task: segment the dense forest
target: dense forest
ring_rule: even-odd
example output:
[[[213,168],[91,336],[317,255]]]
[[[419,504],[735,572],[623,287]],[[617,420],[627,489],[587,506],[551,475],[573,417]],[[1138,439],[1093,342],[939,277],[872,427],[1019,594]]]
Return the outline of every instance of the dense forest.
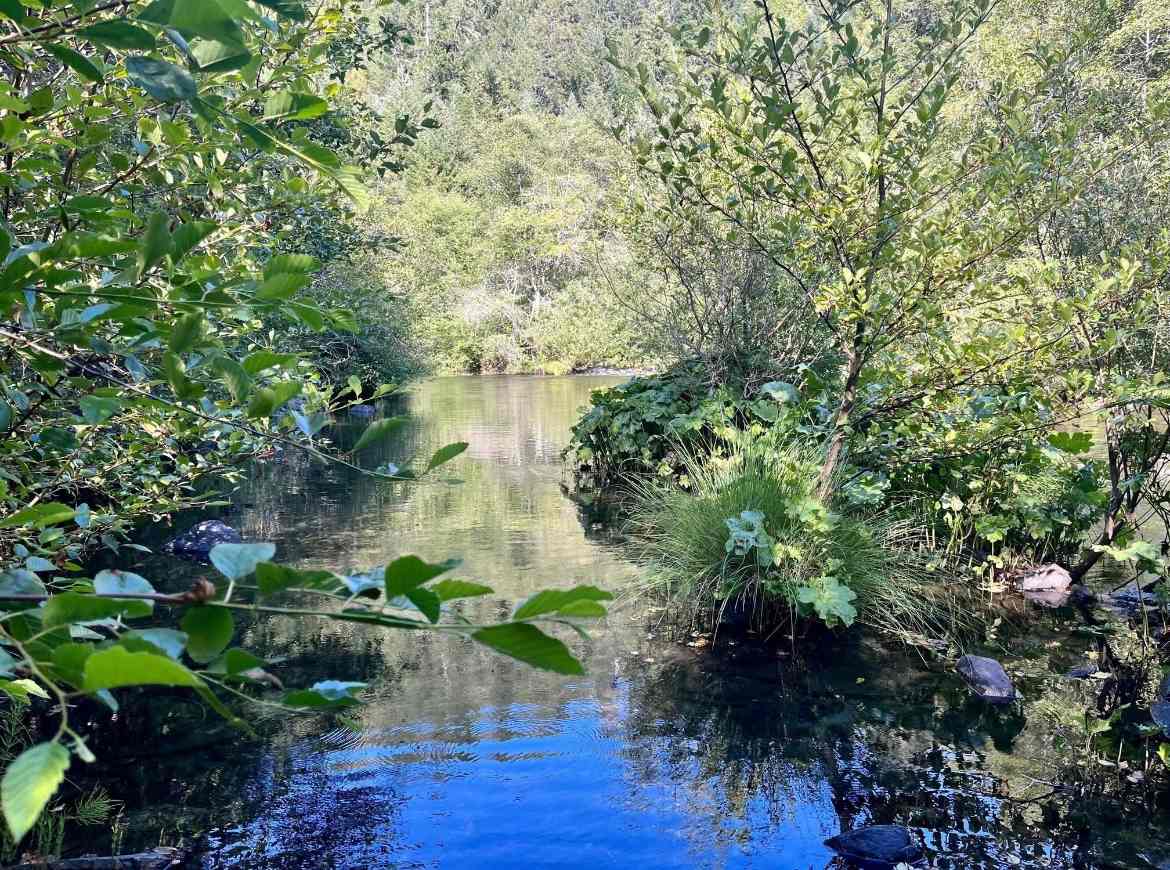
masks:
[[[134,795],[102,765],[165,710],[215,718],[233,746],[277,745],[284,720],[363,732],[362,716],[386,717],[385,685],[403,688],[402,707],[431,698],[407,660],[442,686],[459,661],[500,690],[480,710],[529,703],[510,666],[539,670],[543,694],[568,707],[588,674],[605,670],[615,623],[641,621],[630,648],[676,632],[675,653],[622,652],[644,665],[689,654],[698,668],[801,659],[801,674],[911,652],[933,678],[964,685],[989,742],[1041,722],[1032,738],[1064,759],[1037,779],[1052,788],[1041,829],[1058,838],[1056,801],[1163,808],[1170,793],[1170,586],[1170,10],[1151,0],[774,0],[672,2],[521,0],[0,0],[0,742],[1,864],[67,858],[81,829],[106,825]],[[837,795],[831,852],[878,866],[1004,866],[996,856],[951,865],[928,825],[888,807],[864,814]],[[715,726],[685,703],[696,672],[685,670],[674,695],[664,675],[627,680],[685,732]],[[328,517],[343,497],[368,549],[347,553],[317,527],[311,541],[288,518],[306,509]],[[725,721],[697,766],[738,772],[751,725]],[[614,573],[582,578],[535,529],[568,515],[578,558]],[[411,411],[445,388],[427,411],[464,427],[434,439]],[[255,498],[271,509],[270,526],[241,532],[221,520],[245,516]],[[734,709],[734,676],[707,682],[715,710]],[[652,726],[619,709],[612,686],[593,699],[635,731]],[[589,397],[563,432],[556,413],[581,382]],[[466,552],[499,574],[469,578],[456,558]],[[377,655],[325,653],[376,636]],[[1075,855],[1057,866],[1140,866]],[[1170,849],[1170,827],[1144,822],[1147,836]],[[508,575],[541,568],[538,587]],[[286,561],[274,540],[304,543]]]

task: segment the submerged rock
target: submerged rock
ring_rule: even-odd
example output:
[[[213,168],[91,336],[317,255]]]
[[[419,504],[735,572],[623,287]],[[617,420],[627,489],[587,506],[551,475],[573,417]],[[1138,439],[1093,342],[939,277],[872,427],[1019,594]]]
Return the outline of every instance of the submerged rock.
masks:
[[[1162,730],[1165,736],[1170,737],[1170,675],[1162,679],[1157,691],[1157,697],[1150,707],[1151,718]]]
[[[207,520],[197,524],[164,545],[163,551],[187,560],[205,562],[209,557],[211,549],[221,543],[241,543],[242,539],[238,531],[218,520]]]
[[[958,671],[978,697],[992,703],[1008,703],[1016,699],[1016,693],[1013,683],[1000,663],[994,659],[972,655],[964,655],[958,661],[956,667]]]
[[[376,410],[373,406],[364,404],[349,406],[348,411],[349,415],[359,417],[371,417],[375,415]]]
[[[1072,577],[1066,569],[1056,564],[1048,564],[1033,569],[1024,574],[1017,583],[1021,592],[1040,592],[1067,591],[1072,584]]]
[[[889,868],[901,863],[915,863],[923,857],[922,850],[909,829],[898,825],[875,825],[844,832],[825,841],[827,845],[849,861],[866,868]]]
[[[1159,604],[1157,596],[1153,593],[1145,591],[1134,581],[1121,589],[1113,591],[1100,599],[1101,604],[1116,615],[1123,618],[1129,618],[1135,616],[1145,607],[1155,607]]]

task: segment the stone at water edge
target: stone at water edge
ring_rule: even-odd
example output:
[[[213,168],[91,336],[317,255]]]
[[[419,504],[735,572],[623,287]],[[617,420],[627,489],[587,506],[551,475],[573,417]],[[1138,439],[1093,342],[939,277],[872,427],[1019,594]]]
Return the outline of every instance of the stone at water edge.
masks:
[[[198,523],[163,546],[163,551],[187,560],[205,562],[209,557],[211,549],[221,543],[242,543],[242,538],[236,530],[219,520],[209,520]]]
[[[956,668],[978,697],[992,703],[1008,703],[1016,700],[1016,693],[1013,683],[1000,663],[994,659],[972,655],[964,655],[958,660]]]
[[[1035,592],[1064,591],[1068,590],[1072,583],[1072,577],[1066,569],[1056,564],[1049,564],[1034,568],[1022,575],[1018,582],[1018,587],[1021,592]]]
[[[923,851],[908,828],[898,825],[877,825],[860,828],[842,833],[826,840],[825,844],[850,861],[865,867],[891,868],[900,863],[912,864],[922,859]]]

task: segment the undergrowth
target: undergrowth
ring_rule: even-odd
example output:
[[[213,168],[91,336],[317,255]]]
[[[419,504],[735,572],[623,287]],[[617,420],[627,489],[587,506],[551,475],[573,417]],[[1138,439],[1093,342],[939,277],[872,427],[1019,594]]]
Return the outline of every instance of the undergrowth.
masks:
[[[859,516],[833,510],[815,495],[820,458],[815,450],[772,433],[745,432],[716,455],[705,455],[679,447],[685,469],[684,485],[660,481],[635,482],[631,528],[645,570],[641,589],[667,594],[694,621],[712,613],[718,619],[730,609],[744,612],[752,628],[767,634],[803,618],[814,618],[830,627],[862,624],[912,643],[933,644],[962,632],[963,620],[936,572],[931,571],[915,522],[874,515]]]

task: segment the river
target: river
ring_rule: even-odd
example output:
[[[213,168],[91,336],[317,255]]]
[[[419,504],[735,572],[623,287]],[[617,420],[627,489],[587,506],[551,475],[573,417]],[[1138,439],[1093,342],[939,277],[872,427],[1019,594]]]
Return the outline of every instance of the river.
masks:
[[[898,822],[921,831],[933,867],[1157,867],[1170,856],[1164,823],[1147,807],[1071,796],[1054,787],[1071,755],[1055,722],[1079,701],[1081,688],[1062,676],[1080,653],[1059,642],[1074,624],[1060,611],[1029,616],[1017,649],[1024,702],[1005,711],[975,702],[948,668],[869,638],[850,637],[833,649],[791,652],[746,644],[711,650],[687,645],[646,602],[620,600],[589,642],[570,641],[586,663],[587,677],[568,678],[532,670],[457,639],[269,619],[244,626],[248,646],[286,660],[272,669],[291,683],[328,678],[368,681],[370,701],[345,720],[259,714],[257,741],[229,731],[178,693],[161,703],[131,702],[99,739],[100,771],[126,803],[123,851],[179,843],[199,845],[195,866],[275,868],[465,868],[470,867],[821,868],[837,866],[823,839],[860,824]],[[496,616],[536,589],[590,582],[616,591],[636,573],[616,528],[566,496],[560,452],[589,393],[617,378],[500,376],[433,379],[412,387],[402,401],[412,422],[371,461],[404,462],[454,440],[470,441],[469,452],[443,470],[451,480],[406,485],[381,483],[291,452],[256,464],[220,515],[250,540],[275,542],[278,560],[304,567],[368,568],[409,552],[430,560],[462,557],[458,577],[492,584],[498,594],[481,606]],[[164,588],[182,589],[198,571],[152,554],[138,557],[133,567]],[[108,852],[108,830],[77,846]],[[362,423],[337,428],[339,444],[351,444]],[[158,546],[162,529],[144,542]]]

